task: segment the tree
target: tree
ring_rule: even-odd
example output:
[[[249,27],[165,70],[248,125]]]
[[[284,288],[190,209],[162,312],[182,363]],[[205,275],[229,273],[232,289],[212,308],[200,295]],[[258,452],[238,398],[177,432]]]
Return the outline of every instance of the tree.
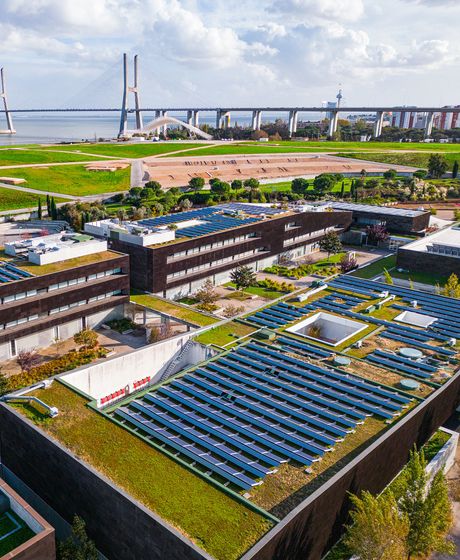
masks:
[[[452,178],[457,178],[459,169],[459,165],[457,160],[455,160],[453,165],[452,172]]]
[[[72,532],[70,537],[65,541],[58,543],[57,550],[57,560],[98,560],[99,556],[94,542],[90,540],[86,532],[86,525],[83,519],[76,515],[75,514],[72,524]]]
[[[366,232],[368,239],[368,243],[374,244],[376,245],[387,240],[389,236],[388,232],[384,226],[380,224],[375,224],[366,227]]]
[[[191,209],[193,205],[193,203],[187,198],[183,198],[185,199],[180,200],[179,205],[180,210],[183,211],[187,211]]]
[[[425,179],[427,175],[427,172],[424,170],[418,170],[414,172],[413,173],[413,177],[417,178],[418,179]]]
[[[236,179],[231,182],[231,188],[236,191],[236,190],[240,190],[243,186],[243,184],[242,180]]]
[[[438,178],[442,177],[448,168],[448,164],[445,158],[439,154],[431,154],[429,158],[428,165],[428,169],[429,175],[433,178]]]
[[[256,190],[259,188],[260,184],[258,180],[254,178],[249,178],[244,181],[244,187],[252,191]]]
[[[394,283],[394,281],[391,275],[387,269],[385,267],[383,271],[383,272],[385,280],[385,283],[389,285],[393,285]]]
[[[292,180],[291,184],[291,188],[292,192],[299,194],[305,194],[308,188],[309,184],[307,180],[303,178],[296,178]]]
[[[37,366],[40,361],[40,357],[36,350],[23,350],[18,353],[16,360],[22,371],[26,372],[30,371],[33,367]]]
[[[42,220],[42,204],[41,199],[39,196],[38,201],[37,216],[39,220]]]
[[[98,343],[98,336],[96,332],[92,330],[88,329],[84,329],[73,336],[73,339],[76,344],[88,349],[91,349],[96,347]]]
[[[145,189],[152,189],[154,192],[155,196],[160,196],[162,193],[162,189],[161,184],[157,181],[152,180],[147,182],[146,182],[144,186]]]
[[[319,175],[314,179],[313,184],[315,190],[321,194],[329,190],[334,186],[336,182],[336,177],[332,174],[324,173]]]
[[[231,188],[229,183],[218,180],[211,185],[211,192],[215,194],[224,195],[228,195],[230,192]]]
[[[52,220],[57,220],[58,217],[57,212],[57,208],[56,203],[54,197],[51,197],[50,203],[51,217]]]
[[[387,180],[393,180],[395,179],[397,175],[397,171],[394,169],[389,169],[383,173],[383,177]]]
[[[121,224],[126,220],[127,216],[127,215],[124,209],[118,209],[116,213],[118,219],[120,224]]]
[[[352,524],[347,529],[347,533],[344,542],[352,554],[362,560],[407,560],[407,538],[409,530],[409,524],[406,516],[400,514],[395,497],[389,492],[377,497],[372,496],[369,492],[363,492],[360,498],[352,495],[351,499],[353,506],[351,513]]]
[[[418,451],[414,449],[411,453],[409,462],[393,485],[400,513],[408,518],[409,528],[407,539],[408,557],[426,557],[435,552],[441,552],[452,553],[452,544],[447,539],[447,535],[452,523],[452,514],[447,491],[447,485],[442,471],[438,472],[430,483],[426,469],[427,465],[423,450]]]
[[[442,295],[449,297],[454,298],[460,299],[460,285],[459,280],[456,274],[452,273],[449,277],[446,283],[442,289]]]
[[[143,189],[142,187],[132,187],[129,191],[130,196],[134,198],[140,198],[142,193]]]
[[[202,304],[212,304],[219,298],[215,290],[214,285],[211,279],[207,279],[200,288],[195,294],[194,297]]]
[[[189,181],[189,186],[196,192],[197,192],[203,189],[205,182],[204,178],[200,177],[192,177]]]
[[[230,273],[230,277],[232,281],[236,286],[237,290],[244,289],[256,284],[256,275],[252,268],[248,266],[243,265],[236,268]]]
[[[327,259],[329,260],[331,254],[339,253],[342,249],[342,245],[338,235],[332,231],[327,233],[320,241],[319,244],[321,251],[327,252]]]
[[[343,256],[340,262],[340,269],[343,274],[349,272],[354,269],[358,266],[356,258],[349,253],[347,253],[347,254]]]
[[[51,217],[51,200],[49,194],[47,194],[46,197],[46,201],[47,211],[48,217]]]

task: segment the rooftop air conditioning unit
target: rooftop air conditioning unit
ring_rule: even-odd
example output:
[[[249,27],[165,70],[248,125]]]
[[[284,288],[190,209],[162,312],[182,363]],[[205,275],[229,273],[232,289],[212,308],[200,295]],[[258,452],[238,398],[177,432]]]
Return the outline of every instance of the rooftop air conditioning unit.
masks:
[[[410,304],[413,308],[417,308],[417,300],[414,300],[410,302]]]
[[[450,338],[448,342],[448,345],[453,347],[454,346],[455,346],[457,342],[456,338]]]
[[[389,292],[387,291],[382,291],[379,295],[380,298],[385,298],[389,296]]]
[[[354,346],[357,348],[361,348],[362,346],[362,340],[358,340],[355,344]]]

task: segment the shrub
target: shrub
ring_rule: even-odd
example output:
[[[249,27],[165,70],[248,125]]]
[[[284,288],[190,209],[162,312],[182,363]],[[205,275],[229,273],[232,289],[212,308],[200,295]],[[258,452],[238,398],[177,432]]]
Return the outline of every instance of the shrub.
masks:
[[[41,359],[36,350],[32,350],[28,351],[27,350],[23,350],[19,352],[16,360],[18,364],[21,368],[22,372],[30,371],[33,367],[37,366]]]
[[[105,348],[85,349],[81,352],[71,351],[63,356],[32,368],[28,371],[8,377],[8,391],[14,391],[33,384],[55,375],[68,371],[87,364],[98,358],[105,357],[108,351]]]
[[[198,305],[197,304],[196,308],[202,311],[209,312],[207,313],[212,313],[216,311],[219,308],[218,305],[211,303],[202,303]]]
[[[122,333],[128,330],[137,328],[137,325],[131,319],[127,318],[122,318],[120,319],[115,319],[111,321],[107,322],[107,324],[109,327],[117,332]]]
[[[242,306],[238,306],[231,304],[228,305],[223,308],[223,313],[224,317],[229,318],[233,317],[240,314],[244,312],[245,308]]]

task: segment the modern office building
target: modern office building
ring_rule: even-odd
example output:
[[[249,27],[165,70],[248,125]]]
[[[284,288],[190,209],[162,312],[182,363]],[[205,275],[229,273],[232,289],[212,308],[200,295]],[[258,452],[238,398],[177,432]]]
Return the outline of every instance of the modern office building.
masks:
[[[319,242],[329,230],[340,233],[351,225],[351,212],[305,206],[292,210],[274,208],[269,205],[230,203],[221,205],[143,220],[136,223],[124,223],[120,225],[117,220],[107,220],[85,224],[85,232],[107,239],[108,247],[131,256],[131,285],[138,289],[171,298],[176,298],[195,292],[208,277],[216,284],[222,284],[230,279],[230,272],[239,265],[251,265],[256,271],[278,262],[281,255],[297,258],[319,249]]]
[[[460,226],[453,226],[403,246],[398,249],[397,258],[397,266],[408,270],[412,272],[423,272],[432,271],[441,276],[448,277],[452,272],[460,276]]]
[[[352,212],[352,221],[354,226],[361,227],[378,224],[385,226],[389,232],[400,233],[421,234],[425,231],[429,224],[430,216],[430,212],[423,210],[416,210],[360,204],[341,202],[334,202],[329,205],[336,211],[347,211]]]
[[[129,301],[129,256],[107,250],[107,242],[87,235],[63,233],[7,243],[0,257],[0,361],[14,357],[22,350],[48,346],[58,339],[63,340],[69,338],[84,328],[96,327],[110,316],[122,315],[122,304]]]

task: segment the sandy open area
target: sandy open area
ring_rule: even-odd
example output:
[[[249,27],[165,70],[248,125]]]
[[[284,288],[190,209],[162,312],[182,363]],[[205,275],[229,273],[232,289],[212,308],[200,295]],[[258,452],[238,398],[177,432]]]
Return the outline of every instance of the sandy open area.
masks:
[[[207,181],[215,177],[229,182],[235,179],[246,179],[252,177],[260,179],[274,179],[298,177],[314,177],[321,173],[359,173],[363,168],[368,172],[383,172],[389,168],[389,164],[366,161],[357,159],[343,158],[327,154],[274,154],[178,157],[158,158],[146,158],[143,163],[151,180],[157,180],[166,188],[174,186],[186,186],[192,177],[202,177]],[[405,166],[390,165],[396,170],[408,172],[416,169]]]

